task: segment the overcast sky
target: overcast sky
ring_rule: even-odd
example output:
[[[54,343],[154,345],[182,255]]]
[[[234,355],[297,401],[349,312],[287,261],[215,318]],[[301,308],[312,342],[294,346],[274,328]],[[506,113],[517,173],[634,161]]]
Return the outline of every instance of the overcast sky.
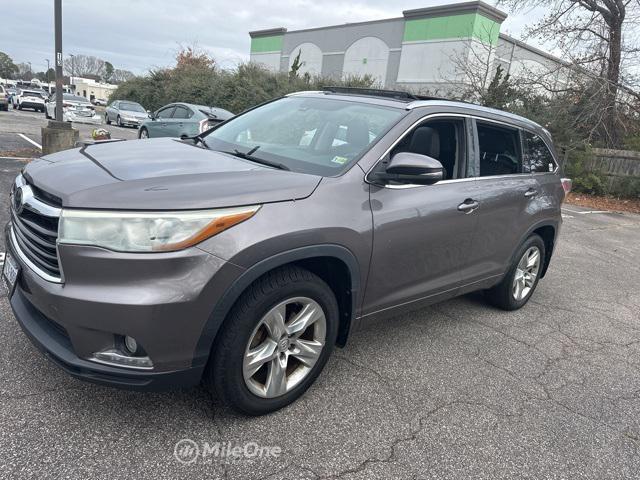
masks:
[[[184,0],[63,0],[63,50],[65,57],[70,53],[96,56],[111,62],[117,68],[124,68],[140,75],[150,68],[172,65],[174,56],[180,47],[194,44],[213,55],[223,66],[231,66],[248,59],[250,42],[248,31],[282,26],[290,30],[401,16],[403,10],[454,2],[447,0],[404,0],[398,3],[385,0],[359,0],[352,2],[341,0],[238,0],[230,1]],[[54,52],[53,17],[53,0],[29,0],[12,2],[0,24],[0,50],[9,54],[17,62],[32,62],[33,71],[45,71],[47,58],[53,63]],[[519,37],[525,24],[537,18],[535,12],[510,14],[500,31]]]

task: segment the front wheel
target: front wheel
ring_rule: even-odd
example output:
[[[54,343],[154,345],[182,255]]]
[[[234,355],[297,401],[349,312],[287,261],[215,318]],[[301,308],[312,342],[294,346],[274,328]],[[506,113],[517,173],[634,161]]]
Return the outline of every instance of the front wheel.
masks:
[[[521,246],[515,256],[511,267],[501,282],[486,292],[487,299],[494,305],[505,310],[516,310],[525,305],[534,292],[543,269],[545,256],[545,243],[539,235],[535,234],[529,237]]]
[[[118,127],[123,127],[121,120],[121,118],[118,114],[116,121]]]
[[[139,138],[141,139],[145,139],[149,138],[149,134],[147,129],[145,127],[141,127],[139,131]]]
[[[111,122],[109,118],[108,114],[105,113],[105,123],[108,125],[112,124],[111,123]]]
[[[280,409],[296,400],[306,391],[320,374],[330,355],[336,340],[339,318],[338,306],[331,288],[320,278],[307,270],[296,267],[284,267],[267,274],[253,284],[240,298],[230,313],[215,344],[205,379],[224,403],[241,412],[250,415],[261,415]]]

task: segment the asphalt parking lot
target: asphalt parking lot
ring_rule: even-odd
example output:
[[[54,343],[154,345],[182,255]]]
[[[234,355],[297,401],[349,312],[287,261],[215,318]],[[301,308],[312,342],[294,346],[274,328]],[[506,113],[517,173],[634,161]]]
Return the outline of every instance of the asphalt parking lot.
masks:
[[[484,304],[480,295],[469,295],[354,332],[346,348],[336,351],[318,382],[295,405],[261,418],[244,418],[221,408],[203,388],[159,394],[134,393],[86,384],[68,377],[39,353],[20,330],[4,297],[0,301],[0,478],[12,479],[150,478],[307,479],[331,478],[354,479],[569,478],[638,478],[640,460],[640,215],[591,212],[568,204],[561,239],[549,270],[529,304],[518,312],[502,312]],[[181,438],[214,444],[277,446],[282,452],[275,458],[232,459],[199,458],[192,464],[183,464],[174,459],[174,447]],[[8,189],[12,179],[24,163],[19,160],[0,160],[0,222],[6,222]]]
[[[21,111],[11,109],[6,112],[0,110],[0,156],[12,153],[32,150],[34,155],[38,154],[38,146],[41,146],[41,127],[46,126],[48,121],[43,113],[26,110]],[[100,125],[111,132],[113,138],[119,138],[132,139],[137,138],[137,128],[121,128],[113,125]],[[74,123],[72,127],[79,130],[79,139],[90,139],[92,130],[101,126],[86,124]]]

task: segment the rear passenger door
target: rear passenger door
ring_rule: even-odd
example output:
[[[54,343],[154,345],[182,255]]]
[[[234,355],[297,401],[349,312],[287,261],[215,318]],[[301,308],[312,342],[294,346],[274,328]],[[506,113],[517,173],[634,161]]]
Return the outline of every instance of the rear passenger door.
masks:
[[[147,123],[148,132],[150,137],[162,137],[171,136],[171,119],[176,106],[170,105],[159,110],[152,121]]]
[[[535,187],[537,183],[527,169],[523,167],[523,151],[520,128],[503,123],[481,119],[474,119],[475,142],[477,146],[476,167],[477,182],[475,186],[474,199],[480,204],[476,212],[478,221],[470,254],[466,283],[476,282],[487,278],[500,276],[508,269],[512,255],[531,225],[535,215],[534,200],[539,193]]]
[[[175,137],[180,137],[184,135],[190,136],[190,124],[191,120],[188,120],[193,116],[193,112],[185,106],[177,105],[174,112],[172,117],[169,121],[170,123],[170,136]],[[198,132],[196,131],[194,134]]]

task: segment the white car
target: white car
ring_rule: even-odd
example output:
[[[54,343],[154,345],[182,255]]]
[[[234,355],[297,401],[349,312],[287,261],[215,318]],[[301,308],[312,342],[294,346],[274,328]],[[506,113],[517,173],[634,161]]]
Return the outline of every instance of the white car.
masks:
[[[27,108],[43,112],[45,111],[45,102],[41,91],[34,90],[22,89],[12,99],[13,108],[21,110]]]
[[[102,119],[96,112],[94,107],[86,98],[71,94],[63,93],[63,121],[94,124],[101,124]],[[46,100],[45,114],[46,118],[55,118],[56,110],[56,97],[54,93]]]

